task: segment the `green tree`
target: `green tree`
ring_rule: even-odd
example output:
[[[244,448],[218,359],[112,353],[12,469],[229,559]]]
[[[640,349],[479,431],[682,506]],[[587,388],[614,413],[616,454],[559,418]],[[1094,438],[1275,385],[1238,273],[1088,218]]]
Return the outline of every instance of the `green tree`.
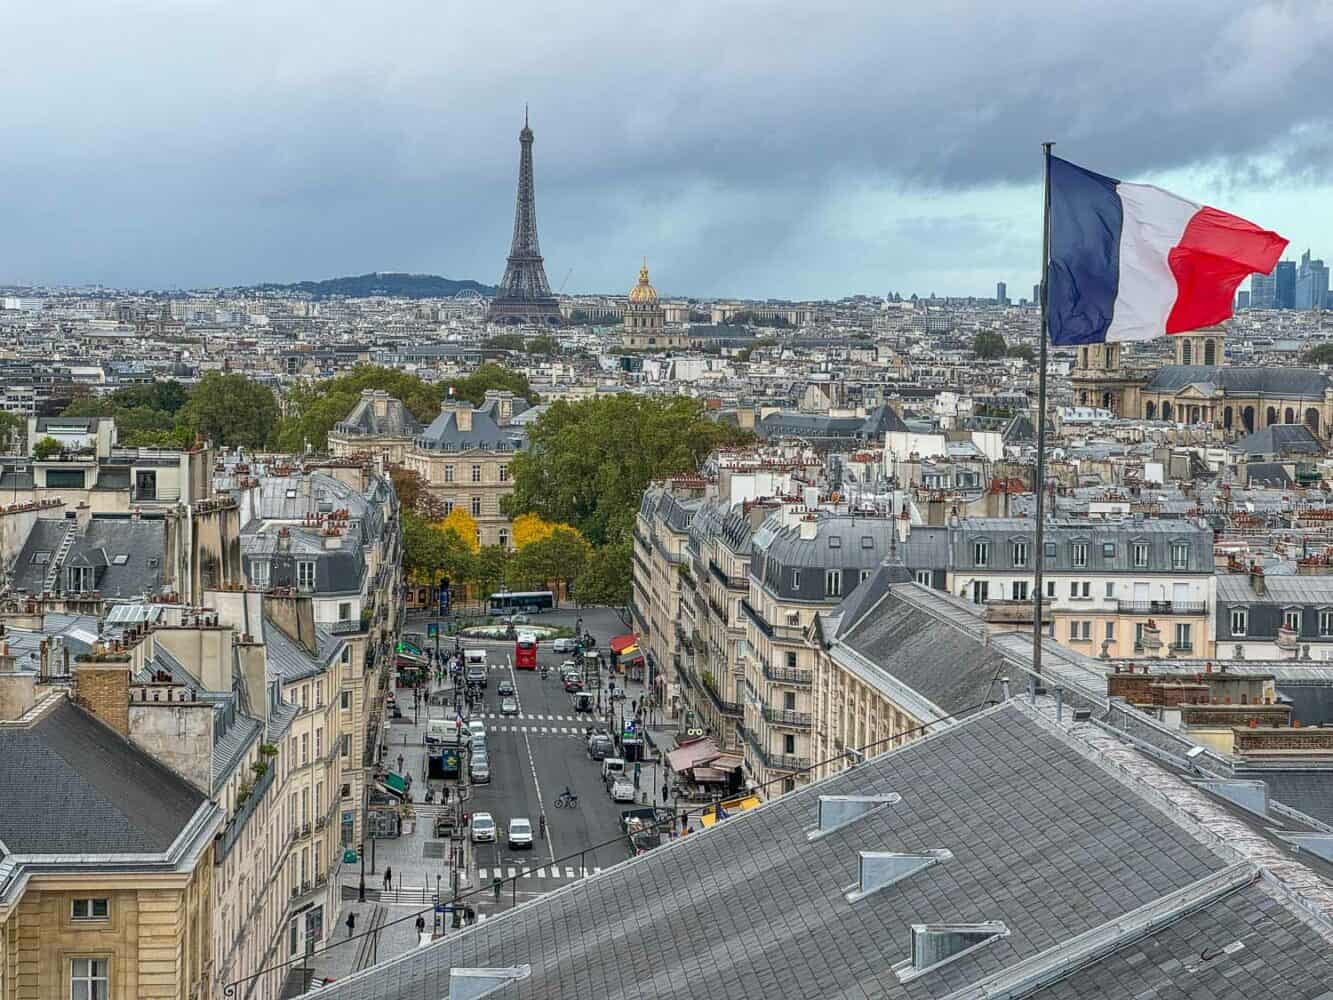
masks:
[[[276,428],[278,415],[277,401],[271,389],[240,374],[211,371],[205,374],[193,391],[183,410],[185,424],[192,433],[219,446],[261,448],[267,443]]]
[[[471,576],[469,582],[475,585],[479,598],[484,601],[488,595],[504,588],[506,579],[506,569],[511,554],[503,546],[482,546],[473,560]]]
[[[402,515],[403,535],[403,564],[405,572],[414,583],[421,585],[434,583],[438,578],[444,562],[444,539],[442,534],[423,518],[409,511],[404,511]]]
[[[1305,363],[1318,365],[1333,364],[1333,343],[1326,343],[1317,345],[1309,349],[1302,358]]]
[[[591,546],[575,531],[567,527],[557,527],[545,537],[532,541],[518,550],[510,559],[508,577],[510,584],[520,589],[544,589],[553,581],[563,582],[567,589],[573,586],[585,568],[592,553]]]
[[[116,423],[118,443],[125,446],[183,447],[189,444],[192,434],[183,421],[181,412],[188,401],[189,393],[185,386],[173,380],[123,387],[104,397],[87,396],[74,400],[62,413],[66,416],[89,417],[112,417]]]
[[[560,350],[558,341],[553,337],[547,334],[543,334],[529,339],[525,345],[526,352],[530,354],[549,357],[558,354]]]
[[[521,334],[513,333],[501,333],[489,337],[483,344],[483,349],[490,351],[524,351],[526,342]]]
[[[486,363],[481,365],[469,375],[453,382],[456,398],[472,402],[474,406],[479,406],[484,400],[487,389],[508,390],[532,403],[536,403],[539,399],[532,391],[526,376],[495,363]]]
[[[719,447],[750,441],[749,433],[711,419],[696,400],[684,397],[647,397],[619,394],[575,402],[555,401],[529,429],[529,448],[515,456],[510,468],[515,488],[503,505],[510,517],[530,511],[549,521],[571,524],[594,546],[620,540],[629,533],[644,489],[651,480],[695,471],[702,460]]]
[[[0,410],[0,453],[7,454],[23,454],[26,436],[27,423],[26,418],[8,411]]]
[[[39,461],[45,461],[64,450],[62,444],[53,437],[45,436],[35,443],[32,449],[33,457]]]
[[[286,414],[281,421],[273,442],[280,450],[302,452],[308,443],[311,448],[322,451],[327,447],[327,436],[335,425],[346,418],[357,404],[364,389],[382,390],[397,398],[420,422],[427,423],[438,414],[443,389],[405,372],[377,366],[361,365],[333,379],[292,388],[286,395]]]
[[[1007,354],[1010,357],[1016,357],[1028,362],[1032,362],[1035,357],[1035,352],[1031,346],[1024,344],[1019,344],[1008,347]]]
[[[1002,357],[1006,354],[1006,344],[1003,336],[994,332],[984,331],[977,334],[974,338],[972,348],[975,357],[980,360],[990,360]]]
[[[583,604],[624,605],[629,602],[632,577],[632,538],[620,542],[609,544],[592,551],[581,573],[575,583],[575,591],[578,601]]]

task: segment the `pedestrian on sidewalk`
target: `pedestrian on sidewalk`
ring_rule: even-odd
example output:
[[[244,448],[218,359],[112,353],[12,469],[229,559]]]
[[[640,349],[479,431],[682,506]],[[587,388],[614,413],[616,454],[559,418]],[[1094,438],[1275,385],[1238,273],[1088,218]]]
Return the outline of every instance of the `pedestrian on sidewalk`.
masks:
[[[386,890],[392,890],[392,871],[391,867],[386,867],[384,875],[384,886]]]
[[[418,915],[415,923],[418,934],[424,933],[425,925],[424,916]]]
[[[348,931],[348,938],[352,937],[354,932],[356,916],[355,912],[349,912],[346,922],[346,926]]]
[[[403,769],[404,758],[403,754],[400,753],[397,758],[398,772],[401,773]]]
[[[664,782],[662,789],[662,799],[663,803],[667,802],[669,795],[669,788],[668,784]]]

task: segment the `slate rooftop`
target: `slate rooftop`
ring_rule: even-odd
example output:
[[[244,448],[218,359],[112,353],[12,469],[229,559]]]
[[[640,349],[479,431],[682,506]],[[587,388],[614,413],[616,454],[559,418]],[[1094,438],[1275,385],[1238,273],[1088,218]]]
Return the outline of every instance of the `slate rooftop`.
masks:
[[[450,993],[450,970],[530,966],[530,975],[494,994],[505,998],[890,997],[1229,997],[1333,1000],[1333,895],[1321,877],[1255,835],[1218,836],[1229,820],[1226,809],[1093,725],[1065,729],[1044,717],[1040,707],[1013,701],[657,850],[321,991],[323,1000],[435,1000]],[[854,903],[845,893],[858,884],[858,851],[943,854]],[[901,796],[814,840],[822,795]],[[920,938],[914,949],[914,925],[993,925]],[[1129,778],[1124,754],[1151,776]],[[947,960],[931,965],[932,940]]]

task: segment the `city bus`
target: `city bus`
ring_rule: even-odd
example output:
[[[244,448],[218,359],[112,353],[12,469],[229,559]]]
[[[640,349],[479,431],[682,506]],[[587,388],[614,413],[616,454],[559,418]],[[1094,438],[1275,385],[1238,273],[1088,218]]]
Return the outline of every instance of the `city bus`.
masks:
[[[514,660],[515,669],[533,670],[537,669],[537,653],[538,645],[536,635],[530,632],[519,632],[517,637]]]
[[[521,612],[534,613],[552,609],[554,605],[554,594],[550,591],[541,591],[537,592],[497,592],[489,596],[490,611],[494,614],[509,614]]]

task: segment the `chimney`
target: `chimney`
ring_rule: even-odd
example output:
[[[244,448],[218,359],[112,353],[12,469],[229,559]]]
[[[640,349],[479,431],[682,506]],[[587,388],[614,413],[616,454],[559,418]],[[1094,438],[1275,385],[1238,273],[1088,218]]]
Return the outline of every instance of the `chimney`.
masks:
[[[1250,586],[1256,595],[1261,597],[1266,596],[1266,585],[1263,568],[1256,562],[1252,562],[1249,573]]]
[[[10,654],[7,641],[0,648],[0,715],[0,722],[12,721],[21,717],[35,705],[35,693],[36,675],[30,672],[17,672],[15,657]]]
[[[287,593],[268,593],[263,596],[264,614],[291,640],[301,645],[312,655],[318,655],[318,646],[314,628],[313,601],[310,596]]]
[[[83,657],[77,658],[75,668],[75,701],[105,724],[127,738],[129,734],[130,657],[126,654],[110,660],[103,653],[101,658],[93,660]]]
[[[807,514],[802,517],[798,523],[799,537],[803,540],[813,540],[817,534],[817,521],[814,514]]]
[[[445,404],[445,410],[454,413],[456,427],[460,433],[470,433],[472,429],[473,412],[471,404],[467,401],[455,402],[450,401]]]

